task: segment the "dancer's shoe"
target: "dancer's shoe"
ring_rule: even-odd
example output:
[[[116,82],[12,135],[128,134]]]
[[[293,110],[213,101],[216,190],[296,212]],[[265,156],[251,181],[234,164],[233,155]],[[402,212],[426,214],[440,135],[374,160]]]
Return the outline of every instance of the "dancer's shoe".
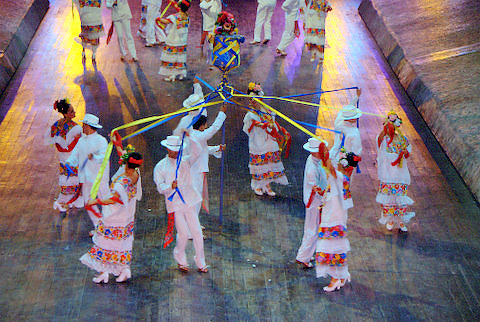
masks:
[[[101,283],[108,283],[109,277],[109,273],[107,272],[105,272],[95,277],[91,280],[94,280],[92,281],[98,284]]]
[[[130,278],[131,278],[131,273],[130,269],[123,269],[121,273],[117,279],[116,277],[116,282],[124,282]]]

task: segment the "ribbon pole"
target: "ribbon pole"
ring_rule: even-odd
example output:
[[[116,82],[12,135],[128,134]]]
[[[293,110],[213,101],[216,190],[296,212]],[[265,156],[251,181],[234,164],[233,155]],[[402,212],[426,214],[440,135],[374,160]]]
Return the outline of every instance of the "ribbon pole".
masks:
[[[219,222],[221,226],[223,223],[223,197],[224,177],[224,163],[225,151],[222,151],[221,163],[220,182],[220,191],[219,218]],[[226,144],[225,143],[225,121],[222,126],[222,145]]]

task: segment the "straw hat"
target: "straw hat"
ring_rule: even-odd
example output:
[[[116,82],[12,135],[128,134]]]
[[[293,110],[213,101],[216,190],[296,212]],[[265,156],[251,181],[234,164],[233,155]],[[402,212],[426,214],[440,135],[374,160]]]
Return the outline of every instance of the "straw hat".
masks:
[[[182,144],[181,140],[179,136],[167,136],[167,138],[166,139],[161,141],[161,145],[172,151],[179,151]]]
[[[82,121],[82,123],[84,123],[94,128],[102,128],[102,127],[99,123],[99,118],[96,116],[92,114],[87,114],[89,113],[85,114],[84,118]]]

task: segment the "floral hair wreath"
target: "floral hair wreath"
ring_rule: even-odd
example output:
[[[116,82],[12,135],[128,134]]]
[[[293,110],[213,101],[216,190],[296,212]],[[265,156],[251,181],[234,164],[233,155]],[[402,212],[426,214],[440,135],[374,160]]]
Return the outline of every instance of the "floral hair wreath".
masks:
[[[138,160],[131,157],[130,158],[131,153],[135,152],[135,148],[130,144],[128,144],[125,149],[125,153],[121,156],[119,161],[120,165],[124,165],[130,162],[131,163],[137,164],[140,165],[143,163],[143,160]]]
[[[396,127],[400,127],[401,123],[402,125],[402,120],[398,115],[397,113],[392,110],[387,114],[384,125],[385,123],[386,125],[388,121],[389,122],[393,123]]]

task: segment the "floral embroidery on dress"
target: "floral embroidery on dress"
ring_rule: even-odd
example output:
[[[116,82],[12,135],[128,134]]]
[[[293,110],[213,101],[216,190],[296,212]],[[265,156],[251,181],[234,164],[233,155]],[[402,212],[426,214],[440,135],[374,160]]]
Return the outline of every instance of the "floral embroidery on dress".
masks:
[[[186,69],[186,63],[182,62],[173,62],[161,61],[161,66],[171,68],[182,69]]]
[[[89,7],[95,7],[100,8],[101,6],[101,0],[79,0],[80,7],[82,8],[86,6]]]
[[[249,163],[252,165],[257,166],[264,165],[270,163],[277,163],[281,161],[280,156],[280,151],[277,151],[273,152],[268,152],[264,154],[258,155],[249,153]]]
[[[395,137],[394,141],[388,145],[387,144],[386,150],[388,153],[392,153],[399,154],[403,151],[407,151],[408,145],[409,147],[409,142],[406,136],[397,136],[399,137]]]
[[[189,26],[189,17],[186,17],[186,19],[181,18],[181,17],[179,14],[177,17],[177,23],[176,25],[177,29],[186,28],[190,27]]]
[[[408,190],[408,186],[407,184],[389,183],[383,183],[381,182],[379,186],[379,193],[386,195],[405,196],[407,195]]]
[[[79,185],[76,185],[72,186],[60,186],[61,190],[60,193],[65,195],[69,195],[74,194],[79,190],[80,186]]]
[[[62,138],[66,140],[66,137],[68,133],[73,127],[77,125],[78,124],[73,121],[63,122],[59,122],[62,120],[59,120],[54,123],[51,127],[51,137],[57,136],[61,136]],[[64,124],[59,124],[62,123]]]
[[[343,183],[343,196],[344,200],[351,199],[352,197],[350,187],[350,177],[343,175],[344,176]]]
[[[63,163],[60,163],[59,166],[59,174],[62,175],[67,176],[74,177],[78,176],[78,167],[69,167],[73,170],[73,174],[68,175],[68,173],[67,169]]]
[[[305,35],[324,36],[325,36],[325,29],[309,28],[304,28],[305,32]]]
[[[121,183],[125,191],[127,192],[129,201],[136,196],[137,192],[137,184],[133,184],[131,179],[126,176],[123,174],[124,175],[117,176],[112,182],[110,186],[110,188],[113,193],[113,189],[116,183],[119,182]]]
[[[252,179],[255,180],[263,180],[276,179],[285,175],[285,172],[283,171],[278,172],[270,171],[269,171],[262,174],[252,174]]]
[[[95,25],[91,26],[87,25],[82,25],[81,28],[81,34],[86,34],[102,32],[104,29],[103,25],[101,24],[99,25]]]
[[[332,254],[321,252],[317,252],[316,255],[316,263],[321,265],[338,266],[344,266],[347,260],[347,255],[346,253],[336,254]]]
[[[170,54],[182,54],[186,52],[187,50],[187,46],[176,46],[164,45],[163,50]]]
[[[319,227],[318,236],[319,239],[337,239],[346,237],[347,229],[347,228],[341,225],[336,225],[338,226],[330,227]]]
[[[133,235],[134,229],[134,221],[130,222],[127,226],[123,227],[123,226],[116,227],[110,226],[105,226],[102,220],[101,222],[101,219],[98,223],[96,230],[98,234],[107,239],[114,240],[124,240]]]
[[[328,12],[332,10],[332,8],[329,4],[327,0],[312,0],[310,7],[310,9],[312,9],[318,12]]]
[[[388,205],[382,205],[382,216],[387,217],[398,216],[402,216],[406,215],[407,211],[407,207],[406,206]]]
[[[130,265],[132,256],[132,250],[126,251],[118,251],[108,250],[95,245],[90,249],[89,254],[91,258],[102,263],[125,265]]]

